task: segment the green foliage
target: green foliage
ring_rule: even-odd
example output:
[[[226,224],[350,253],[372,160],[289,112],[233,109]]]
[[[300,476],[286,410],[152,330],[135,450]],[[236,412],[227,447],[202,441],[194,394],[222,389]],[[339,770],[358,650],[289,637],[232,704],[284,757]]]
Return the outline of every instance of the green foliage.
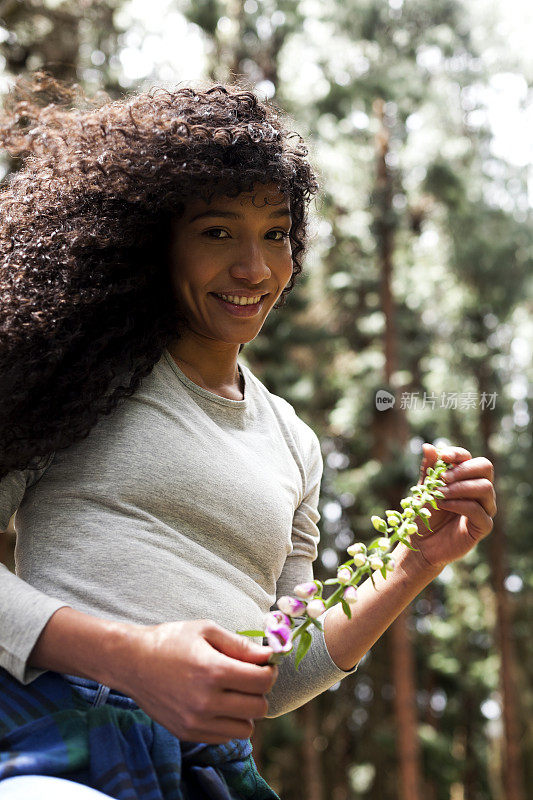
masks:
[[[418,477],[420,442],[444,439],[469,448],[474,456],[484,455],[487,441],[498,460],[496,473],[505,527],[507,567],[516,587],[507,591],[516,650],[522,724],[532,715],[533,697],[527,678],[533,663],[530,623],[533,586],[528,523],[533,514],[531,479],[531,405],[527,387],[532,339],[530,300],[532,267],[531,213],[523,174],[493,153],[487,124],[473,124],[472,112],[483,112],[483,92],[494,74],[516,70],[522,53],[510,53],[482,5],[448,0],[405,0],[404,4],[367,0],[319,1],[265,0],[256,3],[184,2],[174,4],[203,32],[211,75],[226,81],[239,74],[252,84],[275,86],[274,101],[294,117],[294,127],[308,139],[323,188],[322,200],[313,207],[314,236],[306,270],[283,308],[269,316],[260,335],[245,347],[241,357],[274,393],[285,397],[320,436],[325,464],[320,507],[321,544],[314,574],[327,584],[350,541],[375,535],[368,521],[377,510],[394,507],[385,500],[392,489],[399,499]],[[420,738],[428,797],[449,800],[454,785],[474,776],[469,796],[498,800],[488,782],[494,756],[502,760],[481,708],[488,699],[498,700],[500,659],[495,632],[495,595],[488,563],[489,537],[464,561],[446,569],[412,605]],[[390,642],[383,636],[361,663],[355,677],[319,697],[321,731],[328,731],[329,745],[321,764],[328,796],[397,798],[396,735],[390,687]],[[81,6],[73,3],[4,4],[2,23],[8,33],[1,45],[8,75],[48,62],[53,73],[119,94],[120,41],[115,12],[129,5],[118,1]],[[288,800],[302,795],[302,775],[293,756],[304,739],[297,712],[262,722],[262,771]],[[377,411],[374,400],[377,389],[388,389],[399,406],[402,393],[436,395],[435,408],[408,408],[409,444],[401,447],[390,430],[388,456],[382,459],[378,446],[386,412]],[[385,325],[380,258],[388,236],[391,247],[396,357],[394,373],[385,381],[384,336]],[[496,407],[482,420],[479,405],[449,408],[439,403],[444,393],[497,392]],[[388,136],[387,188],[377,182],[378,134]],[[531,740],[521,737],[527,785],[533,783]],[[376,100],[385,100],[383,131],[376,113]],[[468,738],[469,758],[458,755],[461,735]],[[90,61],[94,52],[104,53],[103,65]],[[299,645],[300,660],[307,640],[303,633]],[[354,763],[371,769],[349,773]],[[188,74],[174,74],[175,82],[188,80]]]

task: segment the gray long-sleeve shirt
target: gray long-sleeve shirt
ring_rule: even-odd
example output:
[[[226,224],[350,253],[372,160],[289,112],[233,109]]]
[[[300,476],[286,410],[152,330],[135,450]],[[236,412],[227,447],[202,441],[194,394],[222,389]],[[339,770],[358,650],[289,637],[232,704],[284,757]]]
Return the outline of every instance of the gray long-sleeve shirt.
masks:
[[[244,400],[225,399],[196,385],[179,368],[166,349],[137,391],[106,417],[102,417],[83,441],[50,455],[39,470],[12,471],[0,483],[0,530],[4,530],[15,510],[16,548],[16,576],[3,567],[0,571],[0,665],[25,685],[43,673],[27,665],[28,656],[47,621],[59,607],[68,606],[102,618],[151,625],[169,621],[209,618],[231,631],[262,628],[265,615],[281,595],[290,594],[297,583],[312,579],[319,537],[317,509],[323,466],[318,438],[285,400],[269,392],[245,365],[239,364],[245,383]],[[328,653],[323,633],[312,625],[312,646],[296,672],[293,653],[280,662],[279,677],[268,697],[270,718],[293,710],[353,672],[339,669]]]

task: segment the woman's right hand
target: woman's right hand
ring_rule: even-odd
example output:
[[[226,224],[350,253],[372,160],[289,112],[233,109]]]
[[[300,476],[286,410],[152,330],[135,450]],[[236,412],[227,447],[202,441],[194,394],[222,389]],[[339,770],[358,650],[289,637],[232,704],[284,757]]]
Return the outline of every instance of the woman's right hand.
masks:
[[[266,664],[273,648],[260,645],[241,635],[228,631],[211,620],[202,620],[170,622],[152,626],[136,626],[135,634],[131,637],[126,662],[116,675],[113,687],[127,694],[153,719],[182,740],[218,744],[234,738],[249,738],[254,730],[253,720],[264,717],[268,712],[268,704],[265,697],[277,680],[278,666]]]

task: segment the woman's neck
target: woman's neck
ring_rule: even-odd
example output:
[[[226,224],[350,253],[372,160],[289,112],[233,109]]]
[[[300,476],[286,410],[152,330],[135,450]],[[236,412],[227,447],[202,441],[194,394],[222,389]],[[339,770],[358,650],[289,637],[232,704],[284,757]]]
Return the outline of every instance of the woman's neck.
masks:
[[[244,399],[244,382],[239,373],[237,363],[239,345],[230,345],[226,347],[200,348],[184,338],[167,344],[167,349],[177,365],[187,377],[199,386],[205,389],[228,399],[239,400]]]

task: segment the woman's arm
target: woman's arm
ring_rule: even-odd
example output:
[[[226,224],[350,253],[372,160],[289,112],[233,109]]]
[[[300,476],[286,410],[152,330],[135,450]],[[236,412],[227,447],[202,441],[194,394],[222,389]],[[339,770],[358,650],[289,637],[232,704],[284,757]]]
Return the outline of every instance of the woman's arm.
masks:
[[[494,471],[492,463],[484,457],[473,458],[465,448],[451,448],[442,454],[442,458],[455,466],[442,474],[447,486],[441,487],[444,498],[437,500],[438,510],[429,509],[431,532],[427,531],[420,521],[416,522],[419,533],[409,537],[411,544],[418,549],[414,552],[401,543],[394,549],[395,568],[385,581],[378,570],[374,572],[375,590],[369,578],[358,589],[358,601],[352,608],[352,617],[348,620],[339,604],[328,611],[324,620],[324,636],[331,658],[343,669],[349,669],[361,658],[420,591],[440,573],[445,565],[464,557],[482,539],[489,534],[493,526],[492,519],[497,511],[494,487]],[[425,443],[420,482],[423,482],[428,467],[433,466],[437,458],[436,447]]]
[[[127,655],[135,647],[134,642],[137,635],[137,626],[103,619],[78,611],[65,605],[53,614],[43,629],[28,659],[28,666],[43,670],[51,670],[62,673],[72,674],[87,678],[118,688],[123,681]]]
[[[248,738],[254,730],[254,719],[264,717],[269,709],[265,696],[277,679],[278,667],[266,664],[273,649],[255,643],[208,620],[164,623],[159,625],[145,626],[108,621],[63,606],[50,617],[31,652],[29,660],[34,668],[78,675],[106,684],[132,697],[149,716],[179,738],[210,743],[222,743],[234,738]]]
[[[357,588],[358,602],[351,606],[351,620],[343,612],[341,604],[337,604],[328,611],[323,621],[324,634],[327,647],[332,659],[340,669],[349,670],[353,668],[408,605],[440,572],[441,568],[437,569],[421,564],[419,559],[413,558],[416,554],[400,542],[392,553],[396,563],[394,571],[383,578],[380,571],[376,570],[373,575],[375,589],[370,577]]]

